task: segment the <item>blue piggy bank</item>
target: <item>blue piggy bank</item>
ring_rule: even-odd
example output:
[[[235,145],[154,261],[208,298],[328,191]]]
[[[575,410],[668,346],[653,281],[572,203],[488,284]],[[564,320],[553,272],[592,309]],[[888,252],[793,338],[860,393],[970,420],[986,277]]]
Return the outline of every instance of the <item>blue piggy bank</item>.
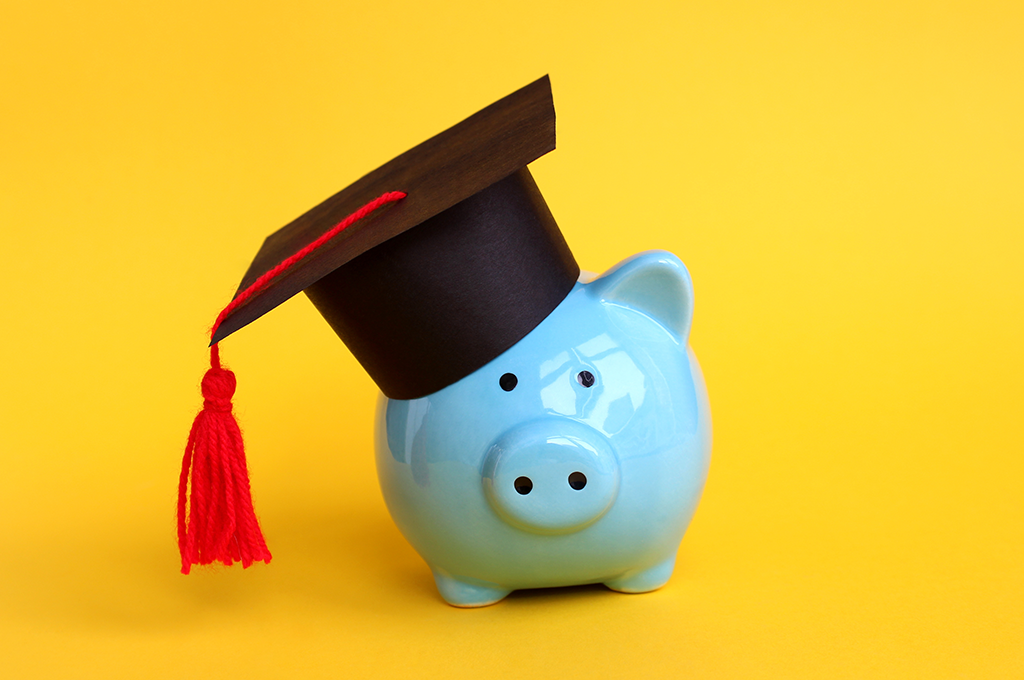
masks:
[[[656,590],[670,579],[680,541],[694,513],[708,473],[711,442],[710,414],[705,384],[695,356],[687,345],[693,310],[692,282],[682,262],[669,252],[653,251],[630,258],[594,280],[579,282],[552,314],[516,345],[478,371],[429,396],[412,400],[379,399],[376,422],[376,462],[384,499],[398,528],[430,566],[442,598],[454,606],[477,607],[495,603],[517,589],[601,583],[614,590],[632,593]]]

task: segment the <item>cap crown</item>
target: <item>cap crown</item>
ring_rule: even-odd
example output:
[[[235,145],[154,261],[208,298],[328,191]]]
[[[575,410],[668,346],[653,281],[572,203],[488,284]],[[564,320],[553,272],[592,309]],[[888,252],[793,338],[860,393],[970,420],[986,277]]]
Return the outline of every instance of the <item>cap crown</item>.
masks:
[[[549,79],[545,76],[385,164],[268,237],[239,286],[234,308],[222,318],[212,337],[215,343],[303,290],[387,396],[398,399],[418,398],[444,388],[488,363],[528,334],[570,293],[580,271],[526,165],[555,147],[554,112]],[[387,192],[403,192],[405,196],[324,239],[319,238],[355,211]],[[291,262],[254,293],[239,294],[287,258]],[[294,255],[316,241],[302,256]]]

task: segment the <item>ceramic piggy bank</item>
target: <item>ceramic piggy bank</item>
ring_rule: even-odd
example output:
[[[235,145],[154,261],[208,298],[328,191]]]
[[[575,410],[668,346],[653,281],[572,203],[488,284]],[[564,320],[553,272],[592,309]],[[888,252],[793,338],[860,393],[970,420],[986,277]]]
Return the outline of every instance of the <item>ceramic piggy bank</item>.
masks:
[[[600,583],[627,593],[654,590],[670,579],[678,546],[699,500],[710,462],[710,417],[703,377],[687,343],[694,309],[690,275],[676,256],[660,251],[637,255],[597,278],[583,275],[528,166],[555,148],[555,116],[549,78],[542,77],[384,164],[269,236],[255,256],[232,301],[218,317],[212,332],[211,368],[203,382],[204,410],[197,416],[179,480],[179,537],[184,572],[194,564],[271,559],[251,506],[239,431],[230,414],[234,378],[220,364],[218,342],[303,291],[382,391],[375,426],[377,468],[384,498],[399,528],[430,566],[444,600],[466,607],[490,605],[517,589]]]
[[[470,607],[492,604],[517,589],[601,583],[614,590],[634,593],[658,589],[671,577],[678,547],[697,505],[708,473],[711,433],[707,393],[697,360],[687,345],[693,310],[693,293],[689,274],[679,259],[666,251],[639,254],[590,282],[579,281],[560,305],[521,341],[482,368],[432,395],[407,401],[380,397],[376,427],[377,468],[384,498],[397,526],[430,566],[442,597],[452,605]]]

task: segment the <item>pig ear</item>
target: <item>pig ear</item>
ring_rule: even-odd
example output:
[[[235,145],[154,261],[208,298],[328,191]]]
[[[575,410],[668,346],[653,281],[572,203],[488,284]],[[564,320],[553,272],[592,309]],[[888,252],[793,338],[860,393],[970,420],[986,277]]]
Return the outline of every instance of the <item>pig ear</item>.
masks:
[[[691,278],[686,268],[678,257],[666,251],[648,251],[634,256],[618,264],[588,285],[588,290],[605,302],[631,307],[651,317],[677,335],[684,344],[688,341],[693,313],[693,290]]]

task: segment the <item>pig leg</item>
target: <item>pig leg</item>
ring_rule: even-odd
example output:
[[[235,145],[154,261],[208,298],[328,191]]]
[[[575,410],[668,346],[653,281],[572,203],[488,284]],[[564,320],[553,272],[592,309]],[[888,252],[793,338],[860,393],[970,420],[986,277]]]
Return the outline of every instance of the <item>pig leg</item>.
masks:
[[[471,582],[453,576],[439,569],[432,568],[433,573],[438,590],[445,601],[450,605],[467,608],[481,607],[493,604],[505,598],[512,590],[475,579]]]
[[[613,590],[626,593],[641,593],[655,590],[666,584],[672,574],[676,557],[674,553],[670,558],[655,566],[643,570],[627,572],[619,577],[605,582],[605,586]]]

